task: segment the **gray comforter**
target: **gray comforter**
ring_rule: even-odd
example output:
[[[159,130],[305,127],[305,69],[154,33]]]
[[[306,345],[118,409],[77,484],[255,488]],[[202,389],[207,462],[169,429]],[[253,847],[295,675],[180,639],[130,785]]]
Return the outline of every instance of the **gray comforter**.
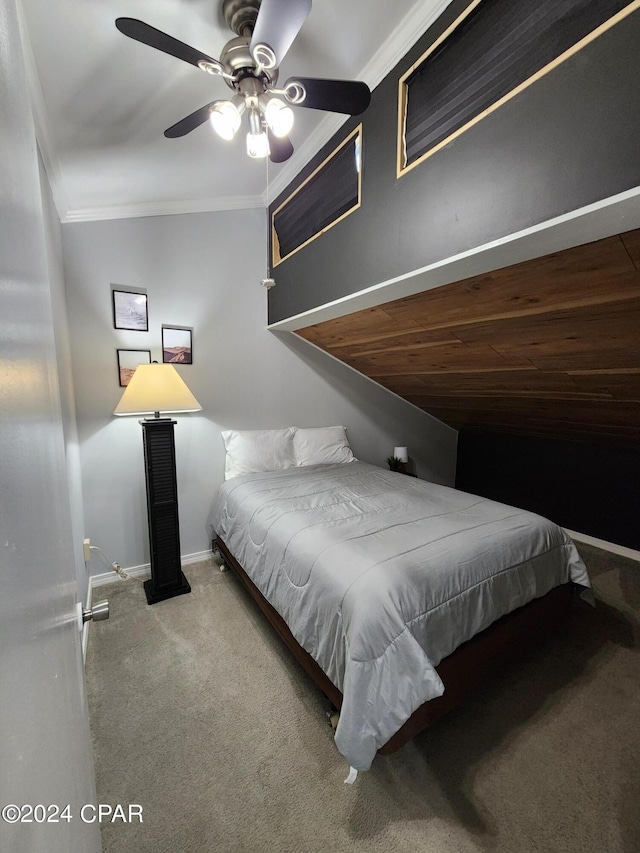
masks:
[[[312,466],[236,477],[219,489],[211,522],[215,531],[295,635],[345,697],[335,737],[337,747],[353,768],[368,770],[376,752],[422,703],[442,694],[444,687],[434,667],[447,655],[498,618],[568,580],[589,587],[587,572],[574,546],[562,529],[540,516],[473,495],[357,462],[339,465]]]

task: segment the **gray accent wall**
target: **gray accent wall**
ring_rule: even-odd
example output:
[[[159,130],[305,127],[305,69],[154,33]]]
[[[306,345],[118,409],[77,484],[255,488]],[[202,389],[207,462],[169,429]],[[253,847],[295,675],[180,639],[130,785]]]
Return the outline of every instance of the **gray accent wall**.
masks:
[[[180,517],[181,550],[184,556],[201,554],[210,547],[211,531],[208,520],[216,490],[224,478],[224,448],[220,432],[227,428],[250,429],[345,424],[356,457],[382,466],[396,445],[406,445],[420,476],[453,486],[458,433],[289,333],[277,334],[266,329],[266,292],[260,283],[266,273],[266,220],[264,211],[250,210],[67,224],[62,225],[65,270],[84,503],[85,535],[112,560],[127,568],[149,563],[142,438],[138,417],[118,418],[111,416],[123,390],[118,384],[116,348],[150,348],[153,359],[161,360],[161,324],[193,327],[193,364],[177,368],[203,407],[201,412],[178,417],[175,430]],[[148,292],[149,332],[122,331],[112,328],[111,285]],[[93,575],[110,570],[101,554],[94,554],[90,566]]]
[[[397,81],[467,4],[455,1],[373,93],[371,106],[361,118],[351,119],[271,206],[274,210],[359,121],[363,122],[363,179],[361,208],[272,270],[278,286],[269,295],[269,322],[274,323],[570,212],[640,185],[640,161],[637,141],[640,124],[640,14],[638,10],[401,178],[396,178]]]

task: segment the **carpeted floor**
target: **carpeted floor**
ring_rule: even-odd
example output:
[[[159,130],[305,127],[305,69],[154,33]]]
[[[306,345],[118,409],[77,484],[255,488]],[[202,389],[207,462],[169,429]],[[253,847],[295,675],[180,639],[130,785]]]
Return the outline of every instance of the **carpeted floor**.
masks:
[[[571,632],[547,645],[477,693],[470,701],[393,756],[376,758],[371,772],[360,774],[353,787],[342,784],[348,767],[335,748],[325,714],[328,704],[290,656],[232,572],[220,573],[212,560],[185,568],[193,593],[148,607],[139,579],[111,585],[101,591],[111,602],[111,620],[92,626],[86,666],[99,802],[143,805],[143,824],[104,824],[103,850],[163,853],[334,853],[363,851],[457,853],[492,851],[503,853],[636,853],[640,848],[640,564],[579,545],[594,582],[598,607],[581,606]]]

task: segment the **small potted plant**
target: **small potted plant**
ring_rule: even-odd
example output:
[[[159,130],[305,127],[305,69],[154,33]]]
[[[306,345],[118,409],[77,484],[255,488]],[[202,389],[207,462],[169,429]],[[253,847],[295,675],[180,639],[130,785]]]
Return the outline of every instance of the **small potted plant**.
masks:
[[[406,468],[406,463],[402,460],[395,456],[390,456],[386,460],[390,470],[395,472],[404,473]]]

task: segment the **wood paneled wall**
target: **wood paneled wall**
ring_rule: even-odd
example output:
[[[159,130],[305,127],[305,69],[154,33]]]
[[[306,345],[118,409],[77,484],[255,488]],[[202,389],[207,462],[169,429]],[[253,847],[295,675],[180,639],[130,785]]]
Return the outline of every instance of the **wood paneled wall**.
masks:
[[[298,334],[431,414],[458,429],[474,429],[576,439],[599,435],[634,443],[640,440],[640,229],[468,279],[299,330]]]

